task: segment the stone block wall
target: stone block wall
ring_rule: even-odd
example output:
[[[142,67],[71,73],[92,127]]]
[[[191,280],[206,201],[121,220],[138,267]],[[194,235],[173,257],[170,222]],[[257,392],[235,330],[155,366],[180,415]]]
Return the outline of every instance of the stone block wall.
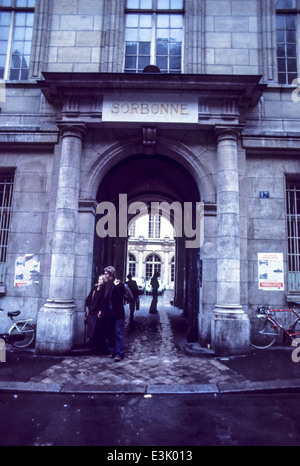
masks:
[[[13,214],[11,219],[8,248],[5,285],[6,285],[6,294],[1,297],[1,307],[6,311],[1,317],[0,327],[1,331],[7,331],[10,321],[6,316],[6,312],[20,309],[23,317],[36,319],[37,311],[46,297],[43,293],[43,288],[47,275],[47,246],[46,235],[49,219],[49,212],[52,202],[53,154],[39,151],[25,150],[21,148],[14,153],[2,151],[0,158],[0,167],[15,168],[15,172],[13,196]],[[33,254],[35,258],[40,264],[40,273],[33,280],[31,285],[21,287],[15,286],[15,266],[17,258],[26,254]]]
[[[258,0],[250,0],[246,2],[237,0],[208,0],[204,2],[186,0],[185,17],[184,73],[204,72],[214,74],[257,74],[261,71],[259,54],[260,40],[260,9]],[[109,2],[102,0],[74,0],[70,2],[53,0],[51,7],[51,26],[48,44],[47,71],[55,71],[74,72],[79,71],[92,72],[123,71],[125,8],[125,0],[116,0]]]
[[[287,250],[288,246],[287,239],[286,200],[286,175],[298,175],[300,171],[299,158],[291,156],[289,157],[281,153],[277,154],[271,151],[263,157],[257,154],[247,154],[247,176],[242,180],[243,188],[247,193],[246,215],[248,224],[247,231],[247,253],[244,271],[248,281],[242,301],[245,307],[248,306],[249,317],[254,318],[257,305],[265,304],[279,308],[286,307],[288,294],[287,283],[288,264],[287,259]],[[285,290],[281,291],[266,291],[258,289],[258,253],[266,252],[284,253]],[[262,200],[259,195],[260,191],[268,191],[270,197]]]
[[[206,61],[205,72],[215,74],[259,74],[259,45],[258,4],[256,0],[252,0],[246,2],[222,0],[209,0],[206,3],[205,20],[205,37]]]

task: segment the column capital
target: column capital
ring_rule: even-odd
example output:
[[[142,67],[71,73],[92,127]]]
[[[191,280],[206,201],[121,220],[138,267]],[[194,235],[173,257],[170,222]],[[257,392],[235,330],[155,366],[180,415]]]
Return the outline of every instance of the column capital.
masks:
[[[94,199],[79,199],[78,206],[78,211],[81,212],[92,213],[95,217],[96,213],[96,210],[98,202]]]
[[[237,140],[241,133],[244,126],[240,125],[230,126],[231,125],[226,126],[216,125],[215,128],[215,134],[217,138],[218,143],[219,142],[223,140],[229,139],[237,141]]]
[[[76,137],[82,140],[87,130],[85,123],[81,122],[59,122],[58,125],[62,138],[67,137]]]

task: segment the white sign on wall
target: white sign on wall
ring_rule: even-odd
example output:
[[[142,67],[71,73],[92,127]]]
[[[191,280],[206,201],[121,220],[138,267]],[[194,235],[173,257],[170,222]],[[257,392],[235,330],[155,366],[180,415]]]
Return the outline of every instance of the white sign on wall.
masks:
[[[14,286],[19,287],[32,285],[34,283],[39,283],[40,263],[37,257],[33,254],[25,254],[25,255],[17,257],[15,264],[15,269]]]
[[[190,95],[169,95],[165,96],[152,94],[118,94],[105,95],[103,99],[102,121],[111,122],[123,122],[182,123],[198,123],[198,98]]]
[[[260,290],[268,290],[277,291],[284,290],[284,276],[283,257],[283,253],[258,253],[258,285]]]

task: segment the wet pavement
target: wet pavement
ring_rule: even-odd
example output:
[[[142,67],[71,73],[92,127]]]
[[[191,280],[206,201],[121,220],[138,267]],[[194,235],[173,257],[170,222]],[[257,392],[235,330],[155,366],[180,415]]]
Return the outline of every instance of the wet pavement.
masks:
[[[99,459],[107,462],[111,455],[140,454],[139,464],[148,465],[158,461],[157,452],[172,451],[176,456],[188,451],[192,458],[184,458],[191,464],[199,464],[201,456],[196,446],[222,446],[253,445],[284,446],[300,444],[300,433],[297,408],[300,400],[300,363],[293,362],[291,356],[293,349],[289,346],[272,348],[264,351],[251,351],[247,356],[215,357],[211,351],[197,357],[185,353],[187,325],[181,311],[170,304],[171,292],[166,292],[164,296],[159,298],[159,315],[149,315],[151,296],[142,296],[141,309],[136,312],[134,325],[129,325],[129,309],[126,309],[125,340],[125,359],[118,363],[105,356],[94,356],[82,348],[76,348],[67,356],[50,356],[36,355],[33,349],[20,351],[7,346],[7,363],[0,363],[0,446],[101,446]]]
[[[34,349],[25,351],[15,350],[7,347],[7,362],[0,364],[0,390],[18,389],[20,390],[66,392],[137,393],[205,393],[287,388],[300,388],[300,363],[293,362],[291,358],[292,349],[288,347],[252,352],[246,356],[226,357],[216,357],[211,354],[192,356],[183,350],[186,342],[187,324],[181,310],[171,305],[172,291],[167,291],[159,299],[157,316],[149,314],[151,296],[142,296],[140,310],[136,311],[134,323],[129,325],[129,309],[126,305],[125,340],[125,359],[119,363],[105,356],[96,356],[89,353],[82,348],[75,350],[65,357],[35,355]]]
[[[300,394],[273,393],[269,394],[231,394],[155,395],[151,396],[106,394],[0,393],[0,446],[102,446],[96,453],[98,462],[102,464],[110,464],[109,455],[127,453],[142,453],[142,459],[135,463],[145,465],[162,463],[164,451],[174,452],[174,460],[182,464],[182,452],[187,451],[192,453],[184,456],[187,465],[199,465],[203,459],[203,451],[196,448],[200,446],[300,446],[299,416],[297,406],[299,406]],[[228,458],[232,460],[232,449]],[[52,453],[48,449],[47,456]],[[57,462],[57,457],[52,459]]]

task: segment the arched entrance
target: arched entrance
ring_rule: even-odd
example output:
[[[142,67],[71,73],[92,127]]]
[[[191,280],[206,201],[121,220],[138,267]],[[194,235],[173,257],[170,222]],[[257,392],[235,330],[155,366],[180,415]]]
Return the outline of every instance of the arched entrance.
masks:
[[[196,204],[201,202],[199,190],[195,180],[184,166],[165,155],[155,154],[139,154],[130,156],[114,165],[105,175],[99,186],[96,198],[98,205],[109,207],[109,203],[115,207],[114,218],[109,217],[107,209],[103,209],[100,215],[96,215],[96,227],[94,245],[94,258],[93,273],[94,277],[101,273],[106,265],[112,265],[116,268],[118,276],[124,281],[126,277],[128,244],[127,235],[117,235],[123,227],[124,219],[120,217],[126,212],[126,227],[135,216],[141,212],[130,207],[144,205],[150,214],[152,207],[169,206],[169,219],[176,231],[176,241],[174,303],[177,307],[182,308],[188,322],[187,341],[197,341],[198,335],[198,319],[201,283],[200,278],[201,273],[200,254],[199,247],[186,248],[187,231],[195,230]],[[99,234],[99,221],[107,229],[108,222],[116,221],[114,234]],[[176,207],[182,212],[182,222],[188,223],[181,230],[176,221]],[[127,202],[125,211],[123,204],[119,202],[121,198]],[[166,216],[166,211],[162,208],[161,214]],[[189,207],[188,215],[186,214],[187,202]]]

